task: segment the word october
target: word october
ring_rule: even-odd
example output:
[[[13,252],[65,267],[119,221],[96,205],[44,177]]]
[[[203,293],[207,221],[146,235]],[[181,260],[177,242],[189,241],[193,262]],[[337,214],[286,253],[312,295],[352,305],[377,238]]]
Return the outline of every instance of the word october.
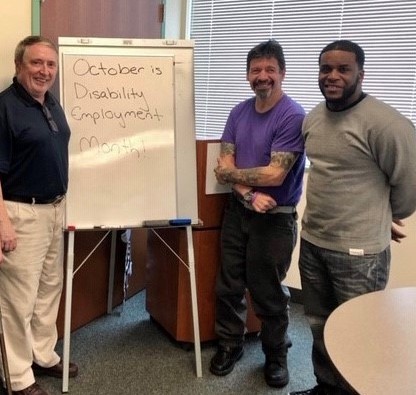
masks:
[[[99,65],[91,65],[85,58],[81,58],[76,60],[73,66],[73,71],[75,75],[80,76],[84,76],[88,75],[95,76],[106,76],[129,75],[138,75],[146,71],[146,68],[142,66],[124,66],[119,63],[115,66],[106,67],[103,62],[99,62]],[[150,70],[152,74],[157,75],[162,75],[162,71],[159,67],[155,66],[150,66]]]

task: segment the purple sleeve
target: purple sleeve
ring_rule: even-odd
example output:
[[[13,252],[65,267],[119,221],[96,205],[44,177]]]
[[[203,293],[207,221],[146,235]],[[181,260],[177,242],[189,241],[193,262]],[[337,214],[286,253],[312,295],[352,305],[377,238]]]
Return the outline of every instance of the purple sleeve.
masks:
[[[272,151],[295,152],[304,152],[304,141],[301,130],[304,117],[304,114],[300,113],[293,113],[282,119],[278,126],[280,132],[275,134],[275,136],[271,148]]]
[[[222,143],[223,142],[235,144],[235,137],[234,116],[234,108],[230,113],[227,119],[223,132],[221,139]]]

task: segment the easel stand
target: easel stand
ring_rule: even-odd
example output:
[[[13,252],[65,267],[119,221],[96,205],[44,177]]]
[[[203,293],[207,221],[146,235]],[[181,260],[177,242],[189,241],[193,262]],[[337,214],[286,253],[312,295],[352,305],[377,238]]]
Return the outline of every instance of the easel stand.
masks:
[[[196,284],[195,265],[193,241],[192,230],[192,226],[186,226],[187,241],[188,255],[188,263],[184,262],[179,256],[163,239],[156,230],[152,228],[152,231],[162,242],[177,258],[188,270],[189,274],[191,294],[192,314],[193,323],[194,345],[195,354],[196,372],[197,377],[202,377],[201,349],[200,344],[199,318],[198,314],[197,295]]]
[[[116,230],[109,230],[97,244],[91,252],[74,272],[74,247],[75,229],[68,229],[67,271],[66,276],[65,313],[64,324],[63,355],[63,368],[62,393],[68,392],[69,382],[70,341],[71,331],[72,288],[73,282],[73,278],[77,272],[108,235],[112,234],[110,262],[110,267],[108,303],[107,311],[110,313],[112,309],[112,298],[114,275],[115,256]],[[196,372],[197,377],[202,377],[202,369],[200,340],[198,310],[196,285],[195,266],[192,230],[192,225],[186,226],[188,254],[188,263],[184,262],[167,244],[160,236],[154,228],[149,229],[154,232],[170,250],[187,268],[189,272],[191,293],[192,313],[193,319],[194,341]]]

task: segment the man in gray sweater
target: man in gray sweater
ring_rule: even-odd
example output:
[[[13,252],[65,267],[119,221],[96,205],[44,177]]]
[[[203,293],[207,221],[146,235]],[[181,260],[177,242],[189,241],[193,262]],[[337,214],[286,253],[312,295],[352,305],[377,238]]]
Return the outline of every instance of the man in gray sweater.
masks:
[[[300,395],[333,395],[354,393],[332,367],[323,342],[323,328],[330,313],[340,304],[361,294],[384,289],[388,281],[390,264],[390,239],[399,242],[405,235],[396,227],[404,225],[401,220],[411,215],[416,209],[416,135],[414,125],[396,110],[376,98],[362,92],[362,83],[364,76],[364,52],[360,46],[348,40],[339,40],[328,45],[321,51],[319,59],[319,87],[326,100],[315,107],[306,117],[303,126],[306,152],[311,164],[307,188],[307,203],[302,222],[300,257],[299,262],[305,310],[313,335],[312,358],[318,385],[312,389],[290,393]]]

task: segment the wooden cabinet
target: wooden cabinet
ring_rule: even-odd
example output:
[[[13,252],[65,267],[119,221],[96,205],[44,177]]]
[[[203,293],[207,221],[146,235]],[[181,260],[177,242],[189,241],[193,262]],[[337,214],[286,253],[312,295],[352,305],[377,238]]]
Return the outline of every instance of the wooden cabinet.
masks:
[[[166,228],[162,229],[150,230],[148,234],[148,255],[146,271],[147,275],[146,308],[153,319],[157,322],[176,340],[182,342],[193,342],[193,332],[190,285],[188,270],[160,239],[152,232],[157,232],[160,237],[180,256],[183,261],[187,263],[187,238],[185,229]],[[205,184],[207,141],[197,142],[198,184],[198,210],[204,226],[192,230],[194,250],[200,336],[201,341],[214,340],[216,336],[214,331],[215,317],[215,280],[220,261],[220,229],[223,210],[228,194],[210,195],[205,195]],[[256,332],[260,330],[260,322],[254,314],[248,297],[248,305],[247,328],[248,332]]]

